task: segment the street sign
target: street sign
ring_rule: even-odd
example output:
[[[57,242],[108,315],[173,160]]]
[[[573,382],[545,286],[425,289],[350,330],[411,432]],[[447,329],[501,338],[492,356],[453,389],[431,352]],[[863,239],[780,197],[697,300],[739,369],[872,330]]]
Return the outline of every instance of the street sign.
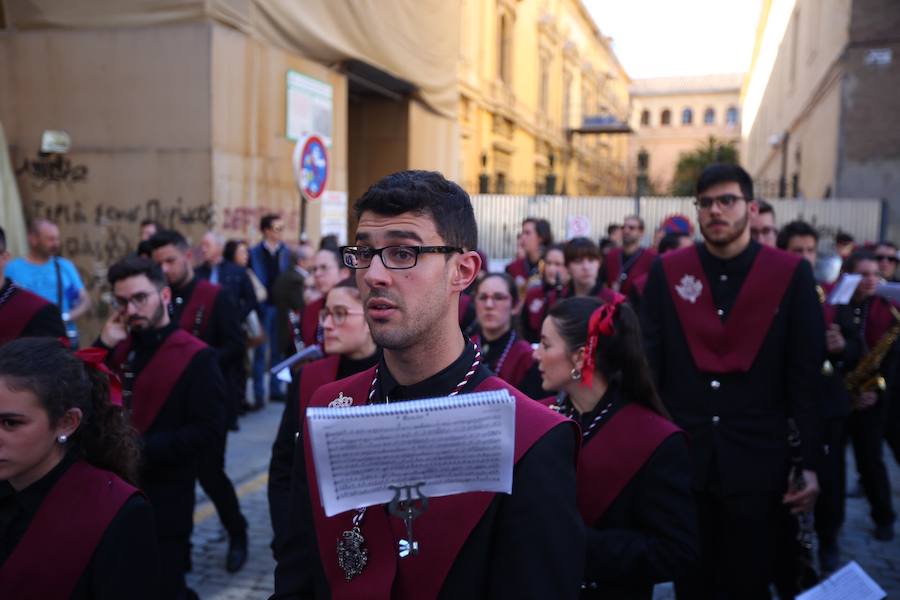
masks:
[[[317,200],[325,190],[329,171],[329,160],[328,153],[325,143],[319,136],[311,135],[298,140],[295,147],[293,159],[295,178],[302,195],[309,200]]]

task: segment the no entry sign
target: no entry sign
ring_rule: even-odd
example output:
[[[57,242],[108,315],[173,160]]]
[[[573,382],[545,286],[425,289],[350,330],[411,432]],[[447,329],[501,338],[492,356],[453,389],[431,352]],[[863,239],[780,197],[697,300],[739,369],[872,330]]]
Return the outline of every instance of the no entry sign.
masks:
[[[313,135],[299,139],[295,148],[293,160],[296,181],[301,192],[307,199],[314,200],[319,199],[326,187],[329,169],[329,159],[326,145],[320,137]]]

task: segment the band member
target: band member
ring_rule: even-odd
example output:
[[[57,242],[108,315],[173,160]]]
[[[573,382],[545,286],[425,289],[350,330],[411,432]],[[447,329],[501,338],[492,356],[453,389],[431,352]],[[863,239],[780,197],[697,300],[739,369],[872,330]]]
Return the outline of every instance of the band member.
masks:
[[[4,598],[80,599],[158,598],[159,560],[153,513],[149,501],[134,487],[139,450],[120,406],[113,405],[108,377],[101,372],[103,352],[81,351],[82,361],[53,338],[22,338],[0,348],[0,489],[0,589]]]
[[[764,246],[772,247],[776,247],[777,243],[778,230],[776,226],[774,207],[768,202],[762,199],[757,199],[756,202],[758,209],[757,213],[751,217],[750,224],[750,230],[751,238]]]
[[[533,362],[531,345],[523,339],[513,326],[513,307],[518,301],[517,289],[512,278],[507,273],[493,273],[487,275],[480,281],[476,290],[475,303],[479,332],[471,336],[471,340],[478,345],[482,353],[484,364],[499,377],[518,389]]]
[[[44,336],[58,338],[66,337],[66,330],[58,307],[41,297],[17,286],[5,276],[5,268],[10,259],[10,254],[6,247],[5,231],[0,226],[0,288],[0,345],[18,337],[35,336]]]
[[[354,276],[339,283],[329,291],[319,316],[323,332],[323,346],[327,357],[303,365],[293,378],[277,435],[272,448],[268,485],[268,499],[274,535],[272,546],[275,559],[280,560],[286,539],[290,534],[289,526],[291,473],[293,468],[295,441],[300,430],[303,415],[313,393],[321,386],[373,367],[378,359],[378,352],[364,317],[362,301]]]
[[[300,323],[303,343],[308,346],[321,342],[322,330],[319,320],[319,316],[324,305],[325,297],[332,288],[350,275],[349,271],[344,267],[338,254],[333,249],[323,248],[316,253],[314,263],[310,270],[313,276],[313,280],[316,290],[322,295],[319,299],[308,304],[304,309]]]
[[[652,599],[654,584],[675,579],[698,557],[696,516],[690,486],[691,467],[686,437],[671,423],[657,396],[642,349],[637,317],[621,296],[607,304],[593,298],[569,298],[555,305],[543,325],[541,342],[535,352],[546,390],[560,390],[552,406],[580,424],[583,438],[578,474],[578,506],[589,532],[582,598]]]
[[[192,252],[185,238],[175,230],[164,230],[151,237],[152,259],[159,264],[172,291],[170,309],[172,321],[216,351],[221,372],[231,384],[226,386],[226,423],[230,429],[236,430],[239,399],[237,388],[238,382],[229,379],[238,372],[237,361],[243,361],[245,348],[240,327],[241,319],[235,301],[218,286],[196,276],[192,264]],[[205,493],[212,500],[221,521],[229,536],[229,547],[226,558],[226,571],[237,572],[247,560],[247,522],[243,515],[232,483],[225,471],[225,452],[227,433],[222,433],[220,445],[201,457],[198,467],[198,480]]]
[[[224,383],[215,351],[182,329],[170,318],[167,308],[172,296],[161,269],[149,259],[128,257],[110,267],[107,275],[117,308],[104,325],[97,344],[113,350],[106,362],[123,380],[124,405],[130,410],[132,424],[140,435],[142,452],[139,480],[155,510],[161,561],[160,597],[177,599],[194,598],[195,594],[185,586],[184,574],[189,561],[198,458],[221,446],[224,433]]]
[[[608,252],[604,261],[601,278],[610,288],[623,294],[628,294],[636,277],[648,273],[657,253],[652,249],[641,247],[640,243],[644,233],[644,221],[638,215],[630,215],[624,219],[622,230],[622,246],[612,249]]]
[[[680,598],[769,598],[778,506],[785,502],[797,513],[811,511],[818,491],[817,464],[821,452],[818,377],[824,358],[824,324],[810,265],[796,257],[751,241],[748,220],[757,211],[750,176],[737,165],[711,165],[698,179],[696,204],[703,243],[664,255],[652,267],[641,303],[644,344],[663,402],[677,424],[690,434],[693,463],[693,488],[699,515],[701,550],[700,567],[675,586]],[[788,490],[788,416],[793,418],[799,430],[804,490]]]
[[[599,273],[601,265],[601,257],[598,246],[591,240],[583,237],[575,237],[565,245],[565,263],[570,275],[570,282],[565,297],[584,296],[598,297],[605,301],[611,301],[614,296],[613,292],[604,284],[604,280],[599,277]]]
[[[693,245],[693,241],[689,234],[682,232],[675,232],[673,233],[666,233],[659,242],[656,249],[658,257],[674,250]],[[637,277],[633,280],[631,288],[628,294],[628,300],[633,309],[638,313],[640,305],[640,298],[643,293],[649,275],[649,271]]]
[[[542,277],[542,285],[530,288],[527,292],[523,305],[522,331],[527,342],[535,343],[539,341],[542,323],[548,311],[556,302],[564,297],[570,278],[565,262],[564,246],[560,244],[555,244],[547,248],[544,259]]]
[[[584,533],[575,505],[575,437],[571,424],[491,375],[476,347],[460,335],[457,300],[479,272],[480,260],[476,252],[477,228],[470,200],[463,190],[436,172],[407,171],[389,175],[374,185],[355,203],[358,225],[354,246],[341,249],[345,264],[355,270],[370,330],[384,354],[377,367],[320,388],[314,393],[309,406],[324,406],[351,396],[354,404],[400,402],[410,399],[506,388],[515,398],[516,435],[512,495],[466,494],[429,499],[428,509],[416,519],[422,547],[415,558],[397,558],[398,543],[406,529],[381,506],[326,517],[321,504],[306,430],[297,446],[291,506],[307,543],[276,566],[275,598],[389,598],[575,598],[584,562]],[[368,563],[359,571],[340,568],[335,543],[355,523],[368,551]]]
[[[845,386],[850,394],[852,410],[848,422],[855,460],[863,491],[869,501],[874,528],[873,535],[879,541],[893,540],[895,515],[888,475],[883,459],[883,444],[886,419],[889,408],[889,392],[894,388],[898,357],[896,340],[900,335],[900,313],[892,303],[873,294],[881,280],[878,263],[874,254],[864,249],[852,253],[845,262],[845,272],[863,276],[849,304],[836,307],[834,320],[844,334],[845,345],[841,352]]]
[[[540,275],[540,264],[544,256],[544,250],[554,243],[550,224],[548,220],[532,217],[528,217],[522,223],[522,228],[519,239],[519,243],[525,255],[506,266],[506,272],[514,278],[517,288],[523,292],[519,295],[524,298],[524,290],[528,287],[529,281]]]

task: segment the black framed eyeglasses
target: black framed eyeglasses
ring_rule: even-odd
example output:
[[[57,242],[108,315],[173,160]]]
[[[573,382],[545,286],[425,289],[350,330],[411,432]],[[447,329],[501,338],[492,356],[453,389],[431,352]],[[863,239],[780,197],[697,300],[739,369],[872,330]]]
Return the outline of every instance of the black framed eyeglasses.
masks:
[[[425,253],[451,254],[465,252],[462,248],[450,246],[427,246],[398,245],[379,248],[363,246],[345,246],[340,248],[343,264],[350,269],[364,269],[370,266],[375,256],[380,256],[383,264],[386,268],[396,270],[409,269],[416,266],[419,255]]]
[[[700,209],[709,209],[714,203],[723,209],[727,209],[733,206],[738,200],[747,200],[747,198],[733,194],[724,194],[716,196],[698,196],[694,202],[695,206]]]

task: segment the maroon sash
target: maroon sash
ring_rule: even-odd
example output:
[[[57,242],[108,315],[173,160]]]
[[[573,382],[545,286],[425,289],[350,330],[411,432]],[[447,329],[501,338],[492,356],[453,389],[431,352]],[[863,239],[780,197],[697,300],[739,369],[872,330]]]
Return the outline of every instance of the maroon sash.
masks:
[[[874,348],[888,329],[897,322],[891,311],[891,303],[883,298],[877,296],[872,298],[866,318],[865,335],[866,344],[869,350]]]
[[[43,501],[22,538],[0,569],[0,597],[21,600],[68,600],[82,575],[89,565],[95,551],[108,527],[121,508],[131,496],[140,492],[113,474],[82,462],[75,462],[63,474]]]
[[[544,319],[547,314],[557,301],[566,297],[568,288],[564,288],[561,293],[554,288],[547,289],[542,286],[529,289],[526,295],[524,303],[524,308],[527,314],[528,324],[531,329],[539,333]]]
[[[462,324],[466,314],[466,312],[471,304],[473,298],[468,294],[462,293],[464,294],[460,294],[458,312],[458,319],[461,325]]]
[[[638,277],[633,280],[633,289],[639,297],[643,295],[646,284],[649,278],[649,273],[644,273]]]
[[[336,544],[342,533],[352,527],[351,521],[356,511],[348,511],[329,518],[325,516],[320,500],[307,427],[304,422],[304,440],[308,482],[320,557],[334,600],[346,600],[362,598],[393,598],[397,599],[436,598],[457,556],[494,497],[493,493],[477,492],[429,499],[428,510],[414,522],[417,537],[425,542],[419,554],[400,560],[397,555],[398,541],[407,535],[402,520],[388,515],[382,507],[370,507],[361,526],[368,550],[368,564],[360,575],[347,582],[337,562]],[[514,458],[516,462],[544,435],[553,427],[564,422],[563,418],[523,395],[495,377],[490,377],[479,385],[475,391],[506,389],[516,398],[516,436]],[[340,394],[353,397],[355,405],[365,404],[375,367],[320,388],[313,397],[309,406],[325,406]]]
[[[656,252],[651,249],[642,248],[638,250],[639,254],[634,263],[629,270],[626,279],[622,281],[619,287],[619,292],[625,295],[629,292],[635,278],[641,275],[648,273],[656,257]],[[618,282],[623,270],[623,260],[624,252],[622,248],[612,248],[606,256],[607,274],[607,285],[612,287]]]
[[[533,352],[531,344],[521,339],[513,343],[501,368],[496,375],[514,387],[518,386],[533,363]]]
[[[176,329],[166,339],[140,373],[134,383],[131,402],[132,424],[142,435],[149,429],[162,407],[167,401],[172,390],[196,354],[207,347],[203,342],[181,329]],[[123,366],[131,346],[131,338],[116,345],[112,353],[112,367],[121,377],[124,370]]]
[[[526,259],[524,258],[520,258],[507,265],[505,270],[509,275],[515,279],[520,277],[527,280],[529,276]]]
[[[337,376],[340,360],[340,355],[330,355],[304,365],[301,372],[298,392],[299,412],[299,422],[302,426],[305,411],[315,391],[326,384],[334,382]]]
[[[701,371],[718,373],[745,372],[749,370],[765,338],[777,312],[782,298],[801,259],[785,252],[762,246],[741,288],[730,317],[723,322],[717,314],[708,282],[700,261],[696,245],[666,253],[662,258],[667,283],[688,345],[697,368]]]
[[[313,345],[317,343],[317,336],[319,321],[319,314],[325,303],[324,297],[307,305],[303,310],[301,321],[301,331],[303,343],[307,346]]]
[[[583,447],[580,457],[577,477],[578,483],[577,494],[579,510],[586,524],[591,527],[601,518],[612,503],[666,438],[682,431],[672,423],[651,410],[638,404],[630,403],[620,409]]]
[[[201,338],[205,336],[216,299],[221,289],[219,286],[203,279],[197,279],[194,288],[188,301],[181,314],[178,326],[196,337]]]
[[[16,339],[28,325],[33,317],[42,309],[49,304],[45,299],[20,287],[16,286],[11,295],[0,308],[0,344]]]

